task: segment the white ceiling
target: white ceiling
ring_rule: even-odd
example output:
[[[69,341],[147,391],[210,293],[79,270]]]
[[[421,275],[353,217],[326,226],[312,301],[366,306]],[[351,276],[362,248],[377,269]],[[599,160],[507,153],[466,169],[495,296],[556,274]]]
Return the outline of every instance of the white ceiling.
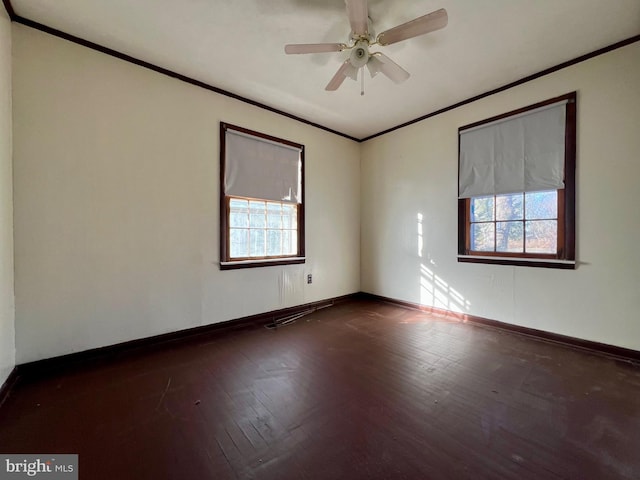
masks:
[[[287,43],[345,42],[350,31],[343,0],[10,0],[17,15],[165,68],[357,138],[363,138],[488,91],[640,33],[640,0],[369,0],[369,9],[374,31],[379,32],[440,8],[448,10],[449,24],[445,29],[379,49],[411,73],[411,78],[398,86],[381,75],[365,78],[365,96],[360,96],[360,83],[347,79],[336,93],[323,90],[347,54],[285,55],[282,47]]]

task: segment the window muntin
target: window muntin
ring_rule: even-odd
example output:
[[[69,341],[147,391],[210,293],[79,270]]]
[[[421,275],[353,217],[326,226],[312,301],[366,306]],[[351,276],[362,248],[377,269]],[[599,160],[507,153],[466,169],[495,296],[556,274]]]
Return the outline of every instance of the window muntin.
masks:
[[[220,219],[220,269],[240,268],[297,263],[304,263],[304,146],[299,144],[221,122]]]
[[[458,261],[463,262],[519,265],[558,268],[575,268],[575,181],[576,149],[576,91],[562,96],[460,128],[459,133],[474,130],[527,116],[531,111],[536,115],[559,103],[564,106],[563,153],[562,172],[562,188],[553,187],[544,189],[527,187],[531,191],[507,192],[499,191],[504,182],[496,176],[495,193],[463,195],[462,179],[459,188],[460,192],[458,214],[459,226]],[[537,155],[543,150],[557,152],[557,136],[548,136],[550,131],[536,127],[532,129],[526,124],[524,137],[530,145],[536,145],[531,151]],[[494,157],[503,164],[492,167],[486,160],[478,165],[485,179],[490,180],[483,168],[495,168],[495,174],[501,177],[505,159],[513,153],[513,148],[502,157]],[[532,178],[529,174],[537,169],[525,151],[525,186]],[[551,139],[549,144],[530,134],[531,131],[541,132],[541,138]],[[549,172],[553,171],[547,157],[540,165]],[[517,146],[517,142],[500,138],[498,143],[504,141],[506,145]],[[465,157],[465,183],[468,176],[470,164]],[[545,183],[546,174],[534,180],[538,184]],[[491,151],[481,145],[478,152]],[[496,130],[500,136],[505,129],[501,128]]]

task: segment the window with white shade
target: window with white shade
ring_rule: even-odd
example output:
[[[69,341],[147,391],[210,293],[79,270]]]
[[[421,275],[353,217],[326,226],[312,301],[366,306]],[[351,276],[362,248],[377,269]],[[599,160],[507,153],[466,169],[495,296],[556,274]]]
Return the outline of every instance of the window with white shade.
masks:
[[[287,264],[304,262],[304,146],[296,143],[221,122],[221,237],[220,241],[221,255],[220,266],[224,269]]]
[[[458,260],[464,262],[527,265],[562,268],[575,268],[575,183],[576,93],[574,92],[512,112],[459,128],[459,225]]]

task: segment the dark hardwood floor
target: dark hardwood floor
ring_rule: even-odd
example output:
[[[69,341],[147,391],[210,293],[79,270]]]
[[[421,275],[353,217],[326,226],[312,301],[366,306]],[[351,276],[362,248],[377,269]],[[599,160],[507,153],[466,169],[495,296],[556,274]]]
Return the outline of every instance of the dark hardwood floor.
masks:
[[[165,345],[162,349],[97,361],[30,378],[21,378],[0,410],[0,453],[79,453],[80,479],[520,479],[640,479],[640,366],[498,330],[434,318],[423,313],[373,301],[353,300],[316,312],[278,330],[248,327]]]

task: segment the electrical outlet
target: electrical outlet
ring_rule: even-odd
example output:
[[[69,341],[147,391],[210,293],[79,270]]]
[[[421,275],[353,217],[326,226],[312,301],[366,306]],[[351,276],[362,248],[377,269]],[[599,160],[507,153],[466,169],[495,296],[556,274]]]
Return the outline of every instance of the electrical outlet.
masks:
[[[307,277],[307,284],[312,284],[312,274],[308,274]]]

